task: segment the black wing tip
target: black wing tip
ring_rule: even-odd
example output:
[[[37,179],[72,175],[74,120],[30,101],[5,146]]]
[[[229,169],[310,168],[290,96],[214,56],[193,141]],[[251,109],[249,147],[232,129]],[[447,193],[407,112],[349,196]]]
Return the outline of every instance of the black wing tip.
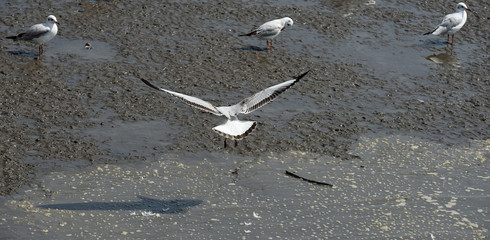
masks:
[[[304,73],[294,78],[297,80],[300,80],[302,78],[310,72],[310,70],[309,70]]]
[[[142,78],[140,78],[140,80],[150,87],[155,88],[153,89],[161,90],[160,88],[152,84],[148,81]]]

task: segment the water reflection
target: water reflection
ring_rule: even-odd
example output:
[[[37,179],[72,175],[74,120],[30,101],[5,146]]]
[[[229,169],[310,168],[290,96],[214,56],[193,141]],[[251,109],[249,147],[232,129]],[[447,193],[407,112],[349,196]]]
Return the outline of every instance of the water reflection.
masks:
[[[440,65],[448,67],[460,67],[460,64],[456,56],[452,51],[452,49],[446,49],[446,51],[438,54],[433,54],[426,57],[426,59]]]

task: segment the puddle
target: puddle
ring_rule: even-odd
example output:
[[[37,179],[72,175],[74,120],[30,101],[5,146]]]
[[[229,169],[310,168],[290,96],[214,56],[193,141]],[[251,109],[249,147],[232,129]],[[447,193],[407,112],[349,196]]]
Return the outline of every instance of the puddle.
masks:
[[[58,36],[52,40],[48,43],[49,47],[47,50],[45,50],[47,56],[54,55],[65,58],[65,56],[70,55],[76,56],[77,60],[102,61],[110,61],[112,62],[120,60],[116,48],[107,43],[99,41],[93,40],[71,40]],[[46,52],[49,51],[49,54]]]

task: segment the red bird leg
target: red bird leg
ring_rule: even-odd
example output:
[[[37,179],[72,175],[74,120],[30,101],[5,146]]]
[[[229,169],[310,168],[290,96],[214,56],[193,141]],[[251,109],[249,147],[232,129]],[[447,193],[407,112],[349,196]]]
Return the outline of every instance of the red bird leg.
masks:
[[[237,147],[238,143],[236,139],[235,142],[235,147]]]
[[[452,34],[452,38],[451,45],[453,45],[454,41],[454,34]]]
[[[224,148],[226,148],[227,147],[226,138],[224,140]]]

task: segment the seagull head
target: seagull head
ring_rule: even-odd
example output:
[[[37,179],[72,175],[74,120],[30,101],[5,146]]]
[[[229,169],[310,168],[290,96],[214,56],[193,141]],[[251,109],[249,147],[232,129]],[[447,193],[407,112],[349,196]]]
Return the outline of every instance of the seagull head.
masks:
[[[55,16],[53,15],[49,15],[47,19],[47,22],[49,23],[56,24],[54,23],[59,24]]]
[[[287,17],[281,19],[282,21],[283,26],[281,30],[287,29],[286,28],[286,26],[292,26],[293,24],[293,20],[291,18]]]
[[[293,20],[291,18],[287,17],[285,17],[284,19],[283,17],[284,26],[292,26],[293,24]]]
[[[456,5],[456,10],[457,12],[466,10],[467,11],[471,11],[466,5],[465,3],[461,2]]]

